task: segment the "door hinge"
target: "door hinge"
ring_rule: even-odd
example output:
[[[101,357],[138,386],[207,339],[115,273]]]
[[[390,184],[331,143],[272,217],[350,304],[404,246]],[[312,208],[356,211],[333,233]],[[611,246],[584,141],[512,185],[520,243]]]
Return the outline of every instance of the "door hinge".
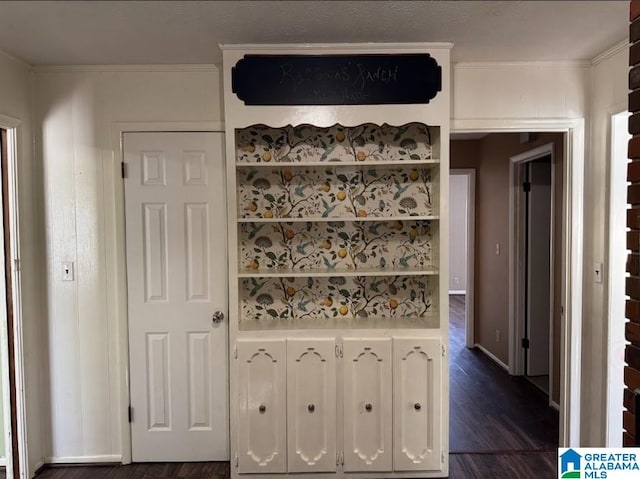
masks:
[[[442,357],[445,357],[446,355],[446,346],[443,344],[441,345],[442,349]]]
[[[126,164],[125,162],[121,162],[121,176],[123,179],[127,177]]]
[[[133,415],[133,409],[129,404],[128,409],[128,422],[131,423],[132,423]]]
[[[14,259],[14,270],[16,271],[20,271],[20,267],[21,267],[19,259]]]
[[[531,190],[531,183],[529,182],[524,182],[522,186],[523,186],[523,190],[525,193],[529,193]]]
[[[530,344],[528,338],[522,338],[522,339],[521,343],[523,348],[528,349]]]
[[[336,465],[340,466],[344,465],[344,453],[342,452],[338,452],[340,453],[336,453]]]
[[[238,349],[237,342],[235,345],[234,343],[233,354],[234,359],[237,359],[238,357]]]
[[[342,358],[343,356],[343,348],[342,344],[336,344],[335,349],[335,354],[337,358]]]
[[[239,462],[238,455],[236,452],[234,455],[234,467],[236,467],[237,469]]]

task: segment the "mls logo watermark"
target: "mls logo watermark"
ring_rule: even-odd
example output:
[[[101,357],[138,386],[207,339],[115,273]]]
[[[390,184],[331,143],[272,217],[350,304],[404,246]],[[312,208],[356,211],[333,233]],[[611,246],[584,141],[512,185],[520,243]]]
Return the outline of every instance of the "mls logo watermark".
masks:
[[[565,479],[573,478],[588,479],[617,479],[636,478],[640,477],[640,448],[558,448],[558,478]]]

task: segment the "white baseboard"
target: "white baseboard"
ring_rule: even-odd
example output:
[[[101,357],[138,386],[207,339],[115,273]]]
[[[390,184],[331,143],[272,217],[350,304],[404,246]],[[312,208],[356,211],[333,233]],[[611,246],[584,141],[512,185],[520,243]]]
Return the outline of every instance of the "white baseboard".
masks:
[[[0,467],[6,467],[7,462],[6,457],[0,457]]]
[[[38,473],[40,470],[45,464],[44,459],[40,459],[32,466],[32,470],[28,472],[31,475],[27,477],[31,477]]]
[[[449,295],[464,295],[466,294],[466,290],[449,290]]]
[[[56,457],[47,457],[43,460],[45,464],[76,464],[99,463],[122,463],[122,455],[96,455],[94,456],[78,456]]]
[[[500,366],[508,372],[509,370],[508,366],[493,354],[480,344],[476,343],[475,346],[479,349],[486,355]]]

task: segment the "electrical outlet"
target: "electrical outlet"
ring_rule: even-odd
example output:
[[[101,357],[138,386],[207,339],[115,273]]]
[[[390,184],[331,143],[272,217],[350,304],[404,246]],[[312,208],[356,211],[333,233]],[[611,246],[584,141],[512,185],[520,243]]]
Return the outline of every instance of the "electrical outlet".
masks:
[[[74,263],[72,262],[62,262],[62,281],[73,281],[74,279]]]
[[[495,340],[498,344],[499,343],[501,338],[501,334],[499,329],[498,328],[495,332]]]

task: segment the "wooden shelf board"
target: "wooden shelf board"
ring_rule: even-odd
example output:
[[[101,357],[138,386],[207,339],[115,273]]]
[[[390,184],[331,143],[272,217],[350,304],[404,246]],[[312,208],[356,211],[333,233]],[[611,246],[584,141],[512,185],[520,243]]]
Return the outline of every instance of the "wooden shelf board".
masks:
[[[255,270],[247,269],[240,269],[238,273],[238,278],[294,277],[353,277],[376,276],[431,276],[438,275],[439,271],[434,268],[379,268],[367,267],[369,268],[347,269],[330,269],[324,268],[299,270],[283,269],[268,269],[264,268]]]
[[[240,330],[244,331],[263,330],[310,330],[315,329],[319,330],[336,329],[367,329],[371,330],[392,329],[437,329],[440,327],[439,322],[439,313],[435,312],[426,316],[418,318],[375,318],[357,319],[342,317],[344,318],[333,318],[313,320],[265,320],[257,321],[247,319],[239,321]]]
[[[316,217],[294,218],[238,218],[238,223],[289,223],[300,222],[304,223],[323,222],[358,222],[375,221],[379,222],[394,221],[434,221],[439,219],[439,215],[429,215],[425,216],[395,216],[383,217],[379,216],[357,217]]]
[[[240,169],[250,167],[266,168],[279,167],[342,167],[346,166],[373,167],[386,167],[403,166],[408,165],[417,167],[424,166],[431,166],[440,164],[440,159],[430,159],[428,160],[408,160],[382,161],[351,161],[329,162],[325,161],[319,162],[243,162],[236,162],[236,168]]]

